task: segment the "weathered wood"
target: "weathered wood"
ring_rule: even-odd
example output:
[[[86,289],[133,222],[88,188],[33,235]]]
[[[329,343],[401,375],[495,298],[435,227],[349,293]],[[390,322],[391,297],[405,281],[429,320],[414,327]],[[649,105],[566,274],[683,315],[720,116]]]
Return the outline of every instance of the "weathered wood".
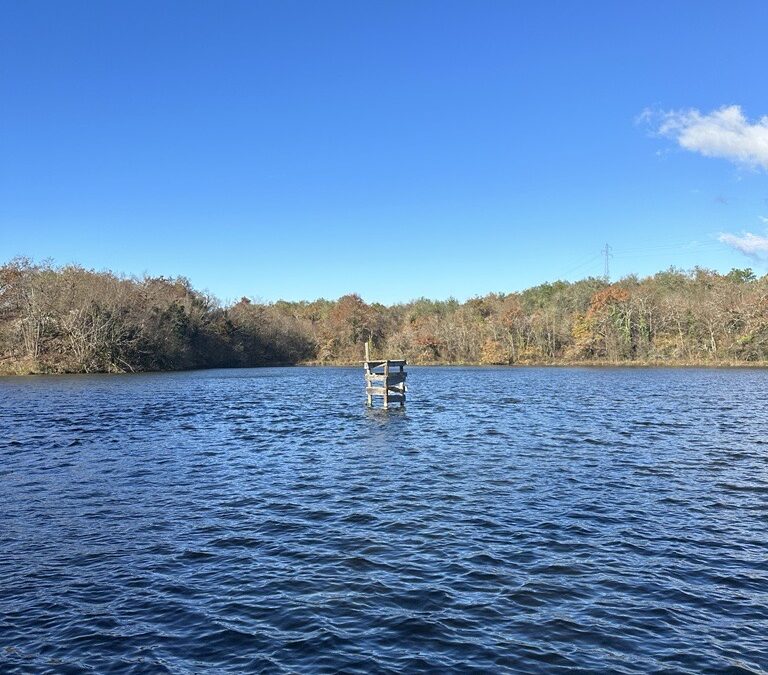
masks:
[[[405,402],[407,388],[405,383],[408,374],[403,370],[406,363],[405,359],[389,360],[370,360],[370,346],[366,343],[364,367],[364,376],[366,387],[367,404],[370,408],[373,404],[373,396],[382,397],[382,407],[385,409],[389,408],[390,403],[399,403],[402,408]]]
[[[391,373],[387,376],[382,373],[368,373],[364,375],[367,382],[382,382],[386,381],[390,384],[400,384],[405,382],[408,373],[403,372],[401,373]]]
[[[363,363],[367,369],[378,368],[384,367],[386,363],[391,367],[398,367],[402,368],[403,366],[407,365],[406,360],[371,360],[367,359],[361,363]]]
[[[383,405],[384,409],[387,409],[389,404],[389,391],[386,385],[388,381],[389,377],[389,368],[390,366],[389,361],[386,361],[384,365],[384,380],[385,384],[383,398]]]
[[[404,393],[408,390],[403,388],[399,385],[391,385],[387,387],[381,386],[370,386],[366,387],[366,394],[376,396],[383,396],[386,390],[392,393]]]
[[[366,341],[365,346],[365,367],[367,372],[370,372],[368,367],[368,363],[370,359],[369,347],[369,343],[370,342]],[[371,393],[367,391],[367,406],[372,408],[373,402]]]
[[[390,388],[386,390],[382,387],[367,387],[366,390],[366,394],[373,396],[384,396],[385,391],[387,391],[389,400],[392,401],[394,396],[401,396],[403,395],[401,391],[394,388]]]

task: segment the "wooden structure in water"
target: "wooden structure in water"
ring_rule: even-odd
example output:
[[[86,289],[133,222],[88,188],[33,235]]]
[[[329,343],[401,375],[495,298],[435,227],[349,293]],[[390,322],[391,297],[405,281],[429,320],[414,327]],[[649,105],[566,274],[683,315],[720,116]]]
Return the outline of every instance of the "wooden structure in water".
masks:
[[[404,407],[406,399],[406,380],[407,374],[404,370],[406,360],[371,360],[369,354],[369,346],[366,342],[365,349],[365,355],[364,368],[367,402],[368,407],[373,407],[373,396],[382,397],[383,401],[382,409],[388,409],[390,404],[399,403],[400,407]]]

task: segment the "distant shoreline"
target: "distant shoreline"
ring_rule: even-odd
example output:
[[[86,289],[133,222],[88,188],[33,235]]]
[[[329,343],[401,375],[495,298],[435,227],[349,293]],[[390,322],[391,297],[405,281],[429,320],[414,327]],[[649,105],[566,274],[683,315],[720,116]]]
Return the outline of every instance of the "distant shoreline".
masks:
[[[419,299],[398,305],[369,304],[353,293],[334,300],[262,303],[244,297],[227,305],[196,289],[184,277],[131,277],[70,265],[61,267],[17,258],[0,267],[0,373],[9,375],[71,373],[171,372],[198,369],[255,367],[273,365],[352,365],[360,363],[366,342],[374,354],[406,359],[410,364],[459,366],[508,365],[512,367],[768,367],[768,274],[758,278],[750,269],[734,269],[726,274],[698,267],[688,272],[670,269],[645,278],[629,277],[611,283],[607,279],[589,278],[575,282],[555,281],[515,293],[492,293],[464,301]]]
[[[542,368],[563,369],[569,368],[602,369],[624,368],[629,369],[726,369],[768,369],[768,361],[754,362],[745,362],[725,361],[721,362],[701,361],[674,362],[594,361],[573,362],[565,361],[543,361],[511,364],[493,364],[473,362],[416,362],[407,364],[414,367],[522,369]],[[359,367],[361,362],[324,362],[308,361],[296,363],[265,364],[250,366],[226,366],[198,368],[154,370],[116,371],[93,371],[89,372],[77,371],[37,371],[33,370],[19,371],[0,369],[0,378],[25,377],[50,377],[80,375],[131,375],[183,373],[216,370],[243,370],[248,369],[304,367],[319,368],[344,368]]]

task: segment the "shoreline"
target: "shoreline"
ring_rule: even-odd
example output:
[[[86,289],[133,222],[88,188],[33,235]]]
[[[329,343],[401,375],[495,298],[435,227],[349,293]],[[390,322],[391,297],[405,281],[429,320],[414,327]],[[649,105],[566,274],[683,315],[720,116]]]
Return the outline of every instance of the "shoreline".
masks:
[[[617,368],[638,369],[726,369],[768,369],[768,361],[745,362],[741,361],[723,361],[719,362],[705,361],[654,361],[650,362],[628,361],[559,361],[555,360],[508,364],[493,364],[474,362],[408,362],[410,367],[479,368],[514,369],[543,368],[561,369],[572,368],[599,369]],[[214,370],[239,370],[259,368],[290,368],[294,367],[329,368],[342,368],[359,367],[362,361],[345,361],[329,362],[307,361],[295,363],[266,364],[250,366],[224,366],[182,369],[124,371],[94,371],[88,372],[76,371],[0,370],[0,379],[16,377],[48,377],[82,375],[136,375],[178,373]]]

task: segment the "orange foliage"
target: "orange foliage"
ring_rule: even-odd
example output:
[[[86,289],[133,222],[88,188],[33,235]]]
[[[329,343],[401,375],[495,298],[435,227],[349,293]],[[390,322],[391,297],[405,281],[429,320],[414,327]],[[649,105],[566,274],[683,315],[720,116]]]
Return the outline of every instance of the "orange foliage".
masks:
[[[587,315],[592,316],[600,312],[607,307],[629,301],[630,294],[625,289],[612,286],[595,292],[592,297],[590,306]]]

